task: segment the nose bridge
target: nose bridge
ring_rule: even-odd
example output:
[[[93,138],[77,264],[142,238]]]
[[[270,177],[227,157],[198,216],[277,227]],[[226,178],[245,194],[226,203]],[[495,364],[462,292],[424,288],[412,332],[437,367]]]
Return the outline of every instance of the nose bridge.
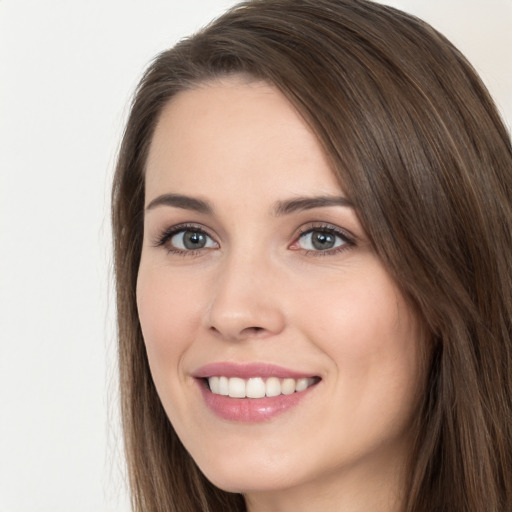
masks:
[[[233,340],[249,337],[256,335],[261,336],[279,333],[284,327],[284,314],[278,291],[278,279],[270,255],[264,251],[244,251],[239,248],[230,252],[219,265],[217,278],[213,284],[212,297],[208,320],[210,328],[225,338]]]

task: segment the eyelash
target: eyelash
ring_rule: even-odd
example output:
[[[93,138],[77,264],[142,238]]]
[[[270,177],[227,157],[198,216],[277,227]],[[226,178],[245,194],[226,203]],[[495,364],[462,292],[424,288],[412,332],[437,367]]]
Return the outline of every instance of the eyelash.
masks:
[[[311,224],[300,229],[291,246],[297,244],[301,238],[311,233],[320,232],[330,234],[342,240],[343,243],[340,246],[324,250],[303,250],[306,256],[327,256],[339,253],[350,249],[356,245],[355,237],[346,231],[338,227],[328,224]],[[180,224],[166,229],[159,235],[156,238],[153,245],[156,247],[166,247],[169,254],[174,254],[191,257],[199,255],[204,248],[185,250],[170,246],[168,246],[168,242],[176,235],[182,232],[190,231],[196,233],[201,234],[212,240],[214,240],[203,227],[193,224]]]
[[[299,233],[292,245],[297,244],[300,239],[306,235],[311,233],[318,232],[330,234],[342,240],[343,244],[337,247],[331,249],[321,250],[305,250],[304,254],[307,256],[327,256],[337,254],[350,249],[356,245],[355,237],[348,232],[338,227],[328,224],[313,224],[300,228]]]
[[[184,250],[167,245],[170,240],[177,234],[188,231],[204,235],[213,240],[213,239],[201,226],[192,224],[180,224],[168,228],[158,235],[154,243],[154,247],[163,247],[165,246],[169,254],[175,254],[183,256],[198,256],[202,249],[196,249]]]

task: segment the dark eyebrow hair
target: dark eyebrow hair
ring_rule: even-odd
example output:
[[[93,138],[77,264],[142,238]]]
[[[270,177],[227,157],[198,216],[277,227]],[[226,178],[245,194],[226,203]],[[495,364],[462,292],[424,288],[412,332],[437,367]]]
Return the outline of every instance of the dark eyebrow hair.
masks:
[[[340,196],[319,196],[317,197],[299,197],[299,198],[276,202],[272,212],[276,216],[281,216],[293,213],[299,211],[322,207],[336,206],[353,207],[353,205],[347,198]],[[152,200],[146,208],[146,212],[159,206],[168,206],[190,210],[205,214],[213,214],[213,208],[207,201],[185,195],[168,193],[159,196]]]
[[[177,194],[170,194],[164,194],[157,197],[150,202],[146,208],[146,211],[150,210],[159,206],[169,206],[196,211],[200,213],[209,214],[213,213],[213,209],[210,204],[206,201],[188,196]]]
[[[354,207],[350,200],[341,196],[320,196],[316,197],[298,197],[300,198],[284,201],[278,201],[275,206],[273,212],[275,216],[280,216],[285,215],[299,211],[322,207],[337,206]]]

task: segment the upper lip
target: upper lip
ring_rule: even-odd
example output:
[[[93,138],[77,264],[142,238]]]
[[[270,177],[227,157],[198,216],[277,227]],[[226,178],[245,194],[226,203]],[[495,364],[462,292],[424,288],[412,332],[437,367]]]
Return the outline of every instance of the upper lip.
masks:
[[[215,362],[204,365],[192,373],[195,378],[206,378],[214,376],[236,377],[246,379],[253,377],[258,377],[267,378],[271,377],[284,378],[295,378],[293,379],[316,377],[315,373],[310,373],[298,371],[272,364],[264,363],[253,363],[243,364],[231,362]]]

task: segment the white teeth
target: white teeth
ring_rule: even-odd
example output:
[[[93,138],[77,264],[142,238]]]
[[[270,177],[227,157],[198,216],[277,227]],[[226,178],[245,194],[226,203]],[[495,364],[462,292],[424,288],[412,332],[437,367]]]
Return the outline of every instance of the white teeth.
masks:
[[[220,388],[219,384],[220,378],[215,376],[210,378],[209,381],[210,390],[215,394],[220,394]]]
[[[309,387],[309,379],[305,378],[302,378],[297,380],[296,389],[297,392],[303,391]]]
[[[229,379],[226,377],[219,377],[219,394],[226,396],[230,395],[229,394]]]
[[[281,384],[281,390],[282,394],[287,395],[289,395],[295,392],[296,384],[296,383],[295,379],[287,378],[286,380],[285,378]]]
[[[273,397],[277,396],[281,394],[281,383],[279,379],[275,377],[271,377],[267,379],[266,384],[266,396],[269,397]]]
[[[247,381],[246,388],[246,396],[249,398],[261,398],[265,396],[266,390],[265,383],[262,378],[251,378]]]
[[[229,379],[229,396],[235,398],[244,398],[246,395],[246,384],[244,379],[234,377]]]
[[[281,395],[290,395],[296,392],[300,392],[305,390],[317,381],[317,379],[311,378],[304,378],[294,379],[290,378],[280,379],[276,377],[271,377],[266,380],[260,377],[254,377],[246,380],[241,378],[235,377],[228,378],[224,376],[212,376],[207,379],[211,393],[227,396],[234,398],[254,398],[273,397]]]

